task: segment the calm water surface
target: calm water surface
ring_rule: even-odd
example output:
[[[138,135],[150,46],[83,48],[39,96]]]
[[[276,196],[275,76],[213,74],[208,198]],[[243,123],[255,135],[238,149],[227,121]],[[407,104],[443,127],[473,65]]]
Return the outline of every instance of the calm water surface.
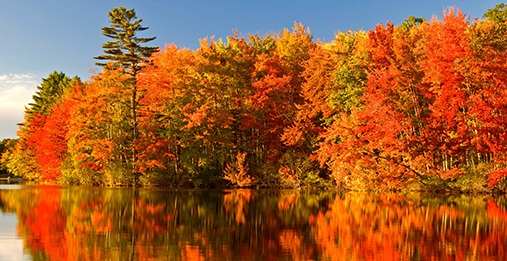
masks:
[[[202,190],[116,189],[48,186],[0,185],[0,260],[256,260],[507,260],[507,201],[505,197],[454,195],[347,193],[332,191],[262,190]]]

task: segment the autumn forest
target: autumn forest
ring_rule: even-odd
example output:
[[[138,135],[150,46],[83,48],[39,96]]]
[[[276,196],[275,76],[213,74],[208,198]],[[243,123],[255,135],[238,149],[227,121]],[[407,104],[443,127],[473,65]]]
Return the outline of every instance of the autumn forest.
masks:
[[[28,106],[16,140],[8,141],[0,163],[11,173],[27,179],[76,185],[98,185],[105,186],[138,185],[177,187],[333,187],[356,190],[452,190],[482,192],[506,191],[507,184],[507,12],[503,3],[488,11],[482,19],[472,19],[455,7],[444,11],[442,19],[407,18],[402,24],[382,23],[372,30],[338,33],[330,43],[314,40],[309,29],[300,23],[275,35],[262,36],[235,32],[226,39],[201,39],[197,51],[169,45],[162,49],[139,47],[151,38],[133,38],[133,42],[121,39],[122,31],[115,31],[114,12],[110,14],[112,27],[103,29],[103,34],[112,38],[118,33],[122,47],[109,42],[104,45],[106,55],[96,57],[104,69],[86,82],[55,71],[42,81],[32,103]],[[139,52],[136,60],[128,60],[128,51],[134,44]],[[137,19],[132,25],[135,31],[145,30]],[[126,55],[117,50],[127,50]]]

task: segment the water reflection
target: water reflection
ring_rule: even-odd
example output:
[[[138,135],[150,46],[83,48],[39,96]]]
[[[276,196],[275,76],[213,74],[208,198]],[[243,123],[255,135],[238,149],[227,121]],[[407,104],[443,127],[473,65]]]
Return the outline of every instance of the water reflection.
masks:
[[[343,193],[324,191],[260,190],[232,190],[228,191],[196,190],[111,189],[46,186],[23,186],[12,189],[4,185],[0,189],[0,209],[4,212],[16,213],[18,221],[17,229],[32,260],[505,260],[506,256],[507,237],[504,237],[507,227],[506,199],[486,196],[445,196],[385,194]]]

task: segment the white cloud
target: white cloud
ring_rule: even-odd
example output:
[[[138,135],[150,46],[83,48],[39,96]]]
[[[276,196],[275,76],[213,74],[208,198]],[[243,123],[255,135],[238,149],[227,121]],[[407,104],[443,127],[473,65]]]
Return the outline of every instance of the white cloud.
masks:
[[[25,107],[29,103],[33,102],[32,96],[35,95],[36,87],[39,83],[37,81],[38,77],[32,74],[6,74],[0,76],[0,140],[7,137],[15,137],[17,128],[16,123],[19,123],[23,121]]]

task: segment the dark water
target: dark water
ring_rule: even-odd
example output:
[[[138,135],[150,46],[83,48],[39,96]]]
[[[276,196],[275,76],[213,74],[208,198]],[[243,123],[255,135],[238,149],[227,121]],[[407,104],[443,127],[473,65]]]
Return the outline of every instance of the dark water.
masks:
[[[505,197],[449,195],[348,193],[324,191],[270,190],[208,190],[112,189],[46,186],[0,185],[0,260],[256,260],[507,260],[507,201]]]

